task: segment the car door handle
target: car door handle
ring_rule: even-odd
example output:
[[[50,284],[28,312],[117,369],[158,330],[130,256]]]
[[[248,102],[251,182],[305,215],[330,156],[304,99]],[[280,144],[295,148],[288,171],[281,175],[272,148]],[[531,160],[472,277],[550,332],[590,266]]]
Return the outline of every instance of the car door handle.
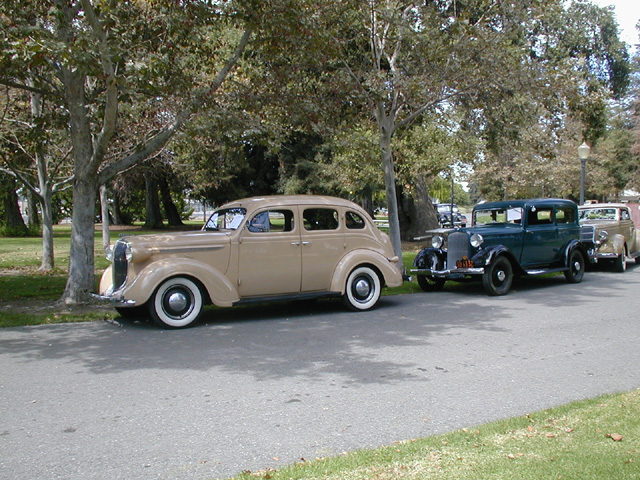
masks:
[[[304,241],[302,243],[303,246],[309,245],[313,242]]]
[[[296,241],[297,242],[291,242],[291,245],[298,246],[300,245],[300,242]]]

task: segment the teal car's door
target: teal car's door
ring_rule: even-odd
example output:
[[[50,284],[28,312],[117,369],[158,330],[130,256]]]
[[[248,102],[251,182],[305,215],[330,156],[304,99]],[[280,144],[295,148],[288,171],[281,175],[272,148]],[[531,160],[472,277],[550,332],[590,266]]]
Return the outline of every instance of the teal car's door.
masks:
[[[547,267],[560,259],[562,253],[559,244],[558,233],[558,229],[554,219],[554,212],[553,207],[549,206],[540,207],[532,206],[528,206],[525,215],[525,221],[524,242],[521,260],[521,264],[524,268],[529,269],[539,267]]]
[[[558,250],[557,261],[562,262],[565,258],[564,256],[566,247],[571,241],[580,237],[580,226],[578,220],[578,213],[576,207],[572,206],[555,206],[555,222],[557,226],[558,234]]]

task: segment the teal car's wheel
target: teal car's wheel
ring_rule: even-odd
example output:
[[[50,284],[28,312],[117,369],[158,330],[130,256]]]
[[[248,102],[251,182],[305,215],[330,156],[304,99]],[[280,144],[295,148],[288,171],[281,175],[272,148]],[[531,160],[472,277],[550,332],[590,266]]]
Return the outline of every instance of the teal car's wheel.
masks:
[[[511,287],[513,280],[513,271],[512,266],[509,260],[503,256],[499,256],[487,267],[482,278],[484,288],[489,295],[496,296],[504,295],[508,293]]]
[[[161,284],[155,292],[149,302],[149,309],[151,316],[156,324],[163,327],[174,328],[179,328],[184,327],[196,321],[200,315],[202,311],[204,303],[202,293],[198,285],[193,281],[187,278],[181,277],[174,277]]]
[[[572,283],[580,283],[584,275],[585,269],[585,261],[584,257],[581,252],[575,249],[570,253],[568,264],[568,269],[564,273],[567,282]]]
[[[440,291],[444,286],[446,280],[442,278],[438,278],[430,276],[424,275],[417,275],[417,281],[421,289],[426,292]]]

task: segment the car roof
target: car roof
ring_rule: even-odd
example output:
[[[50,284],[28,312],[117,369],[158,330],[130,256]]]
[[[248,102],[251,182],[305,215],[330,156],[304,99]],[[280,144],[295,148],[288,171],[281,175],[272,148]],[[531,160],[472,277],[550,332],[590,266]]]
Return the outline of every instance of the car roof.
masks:
[[[626,204],[620,203],[594,203],[590,204],[587,204],[579,206],[580,209],[603,208],[628,208],[630,207]]]
[[[336,197],[317,195],[272,195],[270,196],[252,197],[240,199],[224,204],[219,208],[227,208],[242,207],[253,210],[268,206],[274,206],[313,205],[339,206],[352,208],[361,211],[365,211],[354,202]]]
[[[543,198],[541,199],[529,199],[509,200],[493,202],[486,202],[475,206],[474,209],[491,209],[514,208],[520,207],[524,208],[528,206],[542,206],[546,207],[553,206],[576,206],[575,202],[566,199],[548,198]]]

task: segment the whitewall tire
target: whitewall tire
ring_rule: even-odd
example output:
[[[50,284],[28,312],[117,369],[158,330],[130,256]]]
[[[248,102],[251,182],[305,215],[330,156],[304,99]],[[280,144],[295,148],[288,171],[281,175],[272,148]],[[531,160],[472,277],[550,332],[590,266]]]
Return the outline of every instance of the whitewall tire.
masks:
[[[381,282],[377,273],[370,267],[362,266],[353,270],[349,275],[347,279],[344,297],[344,301],[349,308],[353,310],[368,310],[374,307],[377,303],[381,294]]]
[[[199,286],[193,281],[184,277],[174,277],[161,284],[155,292],[149,303],[149,311],[155,323],[163,327],[178,328],[188,326],[197,320],[201,313],[204,305],[203,296]]]

